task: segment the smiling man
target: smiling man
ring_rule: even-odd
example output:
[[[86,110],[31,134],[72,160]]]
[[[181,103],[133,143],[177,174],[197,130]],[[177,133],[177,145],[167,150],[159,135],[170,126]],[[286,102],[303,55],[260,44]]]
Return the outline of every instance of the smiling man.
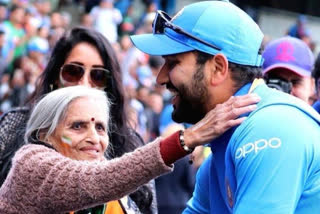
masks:
[[[177,122],[196,123],[209,111],[233,96],[254,93],[261,97],[256,110],[246,115],[247,119],[240,126],[231,129],[221,136],[210,143],[212,154],[203,163],[197,173],[197,179],[193,196],[189,201],[184,213],[191,213],[246,214],[250,213],[268,214],[272,213],[283,214],[291,213],[300,214],[320,213],[320,138],[319,115],[306,103],[287,94],[268,88],[261,78],[263,61],[260,48],[264,35],[254,21],[245,13],[233,4],[226,1],[209,1],[191,4],[182,9],[172,18],[163,12],[158,11],[153,24],[153,34],[138,35],[130,37],[137,48],[151,55],[161,55],[166,60],[157,77],[158,83],[166,86],[173,94],[172,102],[174,109],[171,117]],[[187,152],[191,148],[184,147]]]

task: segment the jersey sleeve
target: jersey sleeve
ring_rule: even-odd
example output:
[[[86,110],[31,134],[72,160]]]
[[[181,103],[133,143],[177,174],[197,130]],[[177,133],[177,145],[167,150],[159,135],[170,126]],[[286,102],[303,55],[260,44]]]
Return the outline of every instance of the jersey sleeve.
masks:
[[[231,139],[229,146],[235,169],[234,173],[236,181],[235,203],[233,207],[233,214],[240,214],[254,213],[265,214],[281,214],[294,213],[296,207],[303,190],[308,175],[307,171],[309,160],[312,155],[312,142],[315,142],[314,136],[306,134],[310,130],[314,129],[316,122],[310,123],[310,119],[302,112],[296,108],[285,106],[269,106],[255,113],[252,119],[248,118],[242,125],[244,125],[240,132],[236,134],[237,138]]]
[[[195,187],[192,198],[188,201],[187,206],[183,213],[184,214],[205,214],[209,213],[210,208],[209,197],[209,177],[210,167],[212,160],[212,155],[211,153],[207,159],[203,162],[198,170],[196,177],[196,182]]]

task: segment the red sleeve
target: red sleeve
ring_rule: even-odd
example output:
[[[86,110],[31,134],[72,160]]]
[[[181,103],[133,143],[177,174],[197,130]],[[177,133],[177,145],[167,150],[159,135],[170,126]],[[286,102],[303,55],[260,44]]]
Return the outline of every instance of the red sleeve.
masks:
[[[180,144],[179,135],[179,131],[178,131],[164,139],[160,142],[160,153],[165,163],[165,164],[169,165],[173,163],[179,159],[187,155],[188,153],[185,151],[183,149]]]

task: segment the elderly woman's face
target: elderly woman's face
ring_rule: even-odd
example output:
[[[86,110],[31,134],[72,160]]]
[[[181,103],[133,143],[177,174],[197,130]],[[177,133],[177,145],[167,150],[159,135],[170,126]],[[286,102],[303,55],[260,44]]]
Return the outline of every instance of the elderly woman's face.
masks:
[[[78,160],[100,160],[104,159],[104,153],[106,150],[109,140],[107,130],[108,120],[107,122],[108,114],[105,104],[93,98],[83,97],[85,98],[79,98],[71,102],[67,110],[65,118],[60,122],[52,135],[48,139],[49,143],[51,143],[56,150],[66,156]]]
[[[59,88],[64,87],[78,85],[82,85],[94,88],[105,88],[108,77],[111,73],[105,68],[101,57],[96,47],[86,42],[81,42],[74,47],[66,59],[60,70],[58,85]]]

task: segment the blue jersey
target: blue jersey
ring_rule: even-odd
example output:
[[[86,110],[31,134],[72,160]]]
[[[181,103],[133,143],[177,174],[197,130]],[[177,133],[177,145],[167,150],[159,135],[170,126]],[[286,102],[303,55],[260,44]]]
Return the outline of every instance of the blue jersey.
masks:
[[[212,154],[204,162],[198,171],[193,196],[189,201],[183,214],[193,213],[232,214],[249,214],[253,213],[266,214],[311,214],[320,213],[320,115],[304,102],[284,93],[269,88],[263,83],[254,90],[261,98],[256,110],[248,115],[247,119],[239,126],[228,131],[210,143]],[[241,88],[235,95],[242,95],[248,93],[251,83]]]

